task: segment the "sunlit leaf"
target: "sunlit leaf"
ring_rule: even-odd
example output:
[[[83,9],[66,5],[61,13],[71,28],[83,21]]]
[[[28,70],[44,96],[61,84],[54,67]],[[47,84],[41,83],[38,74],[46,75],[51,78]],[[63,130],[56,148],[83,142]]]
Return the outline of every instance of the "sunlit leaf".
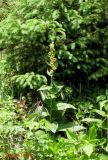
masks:
[[[85,154],[89,157],[90,157],[94,150],[94,145],[92,144],[88,144],[84,146],[83,145],[83,150]]]
[[[73,105],[66,103],[64,103],[60,102],[62,103],[57,103],[56,107],[57,105],[57,110],[65,110],[70,108],[75,110],[76,109]]]

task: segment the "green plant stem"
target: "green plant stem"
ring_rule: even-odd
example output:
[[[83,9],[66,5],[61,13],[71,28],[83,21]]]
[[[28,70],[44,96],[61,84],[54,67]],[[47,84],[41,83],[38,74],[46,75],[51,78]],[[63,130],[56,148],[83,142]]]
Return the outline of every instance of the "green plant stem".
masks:
[[[107,131],[107,141],[106,139],[108,145],[108,129]],[[108,125],[108,117],[107,119],[107,127]],[[107,116],[108,114],[108,109],[107,111]]]
[[[52,119],[52,97],[50,100],[50,123]],[[50,86],[52,87],[53,76],[51,76]]]

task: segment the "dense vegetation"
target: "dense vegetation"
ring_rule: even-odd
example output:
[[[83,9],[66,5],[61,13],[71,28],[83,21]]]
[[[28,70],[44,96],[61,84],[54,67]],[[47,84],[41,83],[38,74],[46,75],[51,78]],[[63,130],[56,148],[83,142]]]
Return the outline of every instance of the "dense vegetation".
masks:
[[[7,1],[1,0],[0,5],[1,9],[0,14],[0,51],[1,55],[0,68],[0,159],[12,159],[55,160],[108,160],[108,73],[108,4],[107,0],[25,0]]]

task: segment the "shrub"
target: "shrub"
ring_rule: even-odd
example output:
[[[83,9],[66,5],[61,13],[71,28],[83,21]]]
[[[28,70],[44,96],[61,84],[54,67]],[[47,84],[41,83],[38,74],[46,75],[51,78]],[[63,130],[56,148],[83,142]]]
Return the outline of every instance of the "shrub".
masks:
[[[7,53],[9,54],[8,59],[10,63],[10,68],[18,72],[23,73],[29,72],[44,73],[46,69],[47,55],[49,42],[55,41],[56,56],[58,60],[58,66],[57,75],[60,80],[60,77],[66,75],[72,77],[72,75],[78,72],[85,75],[91,79],[98,79],[108,74],[108,70],[107,49],[108,51],[107,42],[108,37],[107,24],[108,17],[107,14],[107,3],[104,1],[94,0],[80,1],[76,1],[66,0],[68,1],[60,0],[51,1],[41,0],[27,0],[23,1],[20,1],[20,5],[18,5],[13,13],[5,20],[0,23],[0,42],[1,48],[7,49]]]

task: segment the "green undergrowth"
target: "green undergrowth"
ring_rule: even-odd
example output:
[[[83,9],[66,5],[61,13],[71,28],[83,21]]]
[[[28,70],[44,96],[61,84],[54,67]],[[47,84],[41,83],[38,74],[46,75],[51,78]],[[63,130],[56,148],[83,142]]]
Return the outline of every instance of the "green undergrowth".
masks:
[[[52,0],[27,0],[5,1],[1,0],[0,4],[1,8],[0,13],[0,93],[0,159],[7,160],[46,160],[108,160],[108,74],[108,57],[107,59],[108,43],[108,4],[107,0]]]
[[[68,160],[107,160],[108,156],[107,155],[108,151],[107,140],[108,142],[107,124],[108,114],[107,116],[108,104],[108,90],[96,88],[86,92],[86,96],[82,94],[76,97],[73,93],[73,95],[70,102],[70,97],[73,92],[72,87],[64,87],[59,85],[54,81],[49,85],[47,84],[47,80],[44,76],[36,75],[33,73],[17,77],[12,77],[10,81],[9,74],[6,80],[9,84],[11,80],[13,86],[15,79],[19,88],[22,93],[18,99],[14,99],[12,92],[9,91],[13,89],[7,88],[7,84],[4,80],[7,76],[5,69],[5,60],[2,59],[1,63],[1,67],[0,71],[3,73],[0,82],[2,88],[0,94],[0,158],[3,159],[27,159],[46,160],[44,159],[52,160],[61,159]],[[24,88],[27,85],[35,90],[39,97],[33,102],[34,95],[25,95]],[[23,79],[31,76],[32,82],[27,84],[23,86],[26,81],[21,82],[21,78]],[[35,84],[33,82],[33,78],[37,83],[39,79],[42,82]],[[66,102],[69,101],[70,103]]]

